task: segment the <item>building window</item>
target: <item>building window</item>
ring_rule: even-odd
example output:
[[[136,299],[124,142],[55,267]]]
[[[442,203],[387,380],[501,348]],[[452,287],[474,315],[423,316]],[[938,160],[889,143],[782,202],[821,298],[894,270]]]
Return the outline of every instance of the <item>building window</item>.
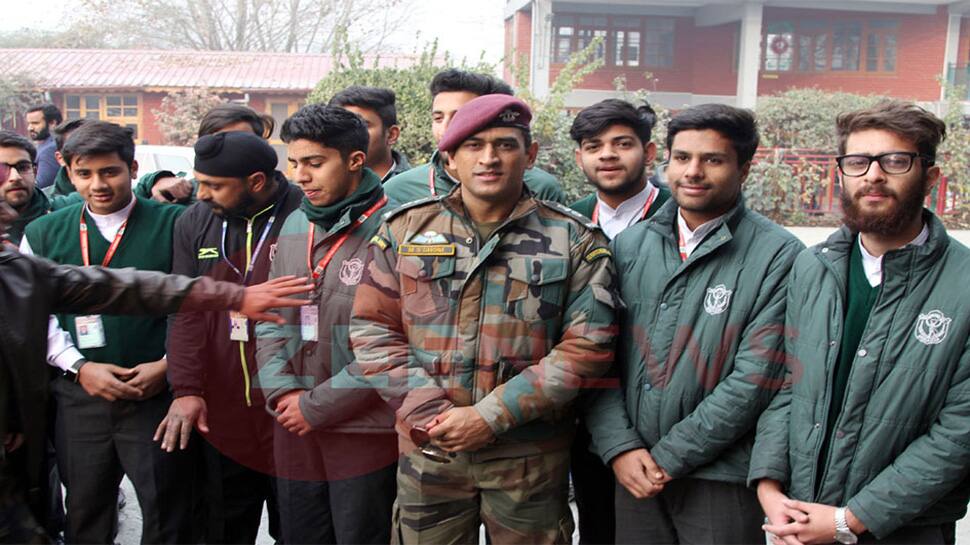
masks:
[[[832,22],[815,20],[804,20],[797,23],[786,21],[767,22],[763,48],[763,70],[771,72],[796,71],[801,72],[818,72],[827,71],[850,72],[866,71],[871,72],[894,72],[896,68],[898,22],[893,20],[853,21]]]
[[[792,70],[792,60],[794,56],[793,46],[794,34],[794,24],[787,22],[774,22],[767,25],[764,67],[765,71],[788,71]]]
[[[894,21],[877,20],[868,22],[866,57],[866,70],[870,72],[884,71],[889,72],[894,72],[896,68],[897,36],[898,23]]]
[[[671,19],[649,18],[646,22],[644,36],[644,62],[646,66],[657,67],[672,67],[674,60],[674,43],[675,21]]]
[[[858,71],[861,49],[861,22],[838,22],[833,25],[833,40],[831,70],[836,71]]]
[[[602,43],[594,53],[594,58],[601,59],[614,66],[631,67],[671,67],[674,61],[674,50],[675,20],[671,19],[636,16],[609,17],[605,16],[556,14],[554,19],[552,38],[552,59],[554,63],[566,63],[572,54],[585,49],[595,38],[602,38]]]
[[[140,137],[140,95],[65,95],[65,111],[67,120],[84,118],[112,122],[132,129],[136,140]]]
[[[555,22],[553,52],[553,58],[555,63],[563,63],[568,62],[570,56],[573,52],[573,41],[575,34],[574,18],[569,16],[564,16],[556,15]]]

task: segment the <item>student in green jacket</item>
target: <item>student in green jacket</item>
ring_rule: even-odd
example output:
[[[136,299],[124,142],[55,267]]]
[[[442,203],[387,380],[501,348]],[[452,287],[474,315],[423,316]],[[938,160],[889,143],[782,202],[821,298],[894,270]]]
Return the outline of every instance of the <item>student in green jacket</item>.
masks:
[[[945,136],[945,122],[914,104],[895,101],[840,115],[837,122],[844,226],[826,241],[801,253],[795,263],[787,295],[786,350],[789,365],[785,384],[759,422],[749,479],[757,488],[775,543],[954,543],[956,522],[965,516],[970,490],[970,325],[970,291],[966,289],[970,250],[948,237],[943,225],[922,203],[940,181],[941,169],[936,164],[938,146]]]
[[[670,198],[670,190],[650,183],[648,170],[656,160],[657,149],[651,138],[651,132],[656,120],[656,113],[647,103],[637,107],[630,103],[619,99],[608,99],[581,110],[574,119],[569,135],[577,143],[576,162],[596,192],[572,204],[572,208],[595,222],[611,240],[624,229],[651,216]]]
[[[459,108],[476,97],[492,94],[514,95],[511,86],[493,76],[450,68],[436,74],[430,84],[430,91],[433,96],[431,118],[433,136],[436,144],[440,141],[455,114]],[[387,181],[384,190],[389,199],[390,208],[425,198],[446,195],[458,184],[457,173],[449,168],[442,152],[436,150],[428,163],[411,169]],[[558,181],[550,174],[539,168],[531,168],[525,171],[524,184],[538,199],[555,201],[565,205],[566,197]]]
[[[593,220],[611,240],[626,228],[649,218],[670,198],[670,189],[653,185],[648,181],[649,169],[656,159],[657,147],[649,138],[656,119],[654,111],[647,103],[638,107],[620,99],[608,99],[581,110],[573,120],[570,135],[577,145],[576,162],[596,191],[571,205],[574,210]],[[580,543],[614,543],[614,499],[615,483],[612,472],[590,449],[590,434],[581,418],[572,448],[571,471],[579,517]]]
[[[754,428],[784,370],[778,357],[784,320],[784,296],[790,265],[804,246],[783,228],[745,207],[742,191],[759,139],[753,115],[748,111],[710,103],[684,110],[671,120],[666,144],[671,158],[668,173],[673,197],[650,220],[628,227],[612,242],[625,310],[622,314],[615,368],[621,387],[599,390],[587,411],[586,420],[596,452],[612,467],[616,480],[616,543],[763,543],[763,514],[755,493],[746,484]]]
[[[358,115],[366,122],[369,140],[365,166],[373,171],[383,183],[395,176],[412,169],[405,156],[393,148],[400,136],[401,128],[398,124],[396,105],[396,96],[393,90],[384,88],[359,86],[354,85],[346,88],[335,94],[328,105],[341,107]]]

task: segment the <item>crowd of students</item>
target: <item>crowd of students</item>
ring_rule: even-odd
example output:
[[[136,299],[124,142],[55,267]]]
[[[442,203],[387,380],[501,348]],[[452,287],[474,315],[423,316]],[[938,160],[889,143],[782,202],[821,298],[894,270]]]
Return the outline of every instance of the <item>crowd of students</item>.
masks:
[[[438,148],[429,163],[414,167],[394,147],[400,135],[392,90],[354,86],[297,112],[280,126],[289,165],[281,165],[268,141],[274,121],[238,103],[217,106],[200,121],[193,173],[139,173],[130,129],[90,119],[48,123],[57,170],[45,191],[38,187],[38,149],[24,136],[0,131],[0,198],[6,217],[0,321],[0,542],[113,543],[117,531],[119,483],[130,478],[142,509],[143,543],[255,543],[264,507],[272,537],[281,543],[477,543],[482,524],[491,543],[571,543],[575,526],[567,498],[574,487],[581,543],[955,543],[955,523],[966,513],[970,467],[970,294],[961,288],[970,255],[923,204],[942,176],[936,152],[947,131],[939,118],[911,103],[892,101],[834,119],[844,225],[823,243],[808,249],[789,232],[745,206],[744,188],[759,141],[756,118],[747,110],[711,103],[678,111],[667,127],[665,181],[652,172],[660,152],[650,138],[657,117],[649,106],[607,99],[576,113],[570,134],[591,194],[570,204],[555,177],[535,166],[539,145],[531,136],[531,109],[493,76],[449,69],[432,79],[430,123]]]

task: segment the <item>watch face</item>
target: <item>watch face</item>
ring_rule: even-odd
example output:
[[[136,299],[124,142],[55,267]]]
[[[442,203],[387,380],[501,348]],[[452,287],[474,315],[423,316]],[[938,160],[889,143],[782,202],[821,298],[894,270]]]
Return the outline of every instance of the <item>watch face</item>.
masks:
[[[855,545],[858,541],[858,537],[850,531],[844,531],[836,530],[836,541],[845,545]]]

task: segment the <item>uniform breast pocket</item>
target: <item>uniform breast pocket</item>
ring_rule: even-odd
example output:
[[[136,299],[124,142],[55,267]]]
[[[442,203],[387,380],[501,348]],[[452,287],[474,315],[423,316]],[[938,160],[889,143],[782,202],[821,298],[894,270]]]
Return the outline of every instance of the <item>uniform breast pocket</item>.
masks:
[[[399,256],[396,268],[400,278],[402,306],[407,313],[419,317],[426,317],[438,313],[445,314],[451,306],[451,291],[455,269],[455,256]]]
[[[525,322],[543,321],[561,318],[567,294],[566,282],[569,264],[565,258],[551,258],[526,257],[509,260],[506,305],[506,312]]]

